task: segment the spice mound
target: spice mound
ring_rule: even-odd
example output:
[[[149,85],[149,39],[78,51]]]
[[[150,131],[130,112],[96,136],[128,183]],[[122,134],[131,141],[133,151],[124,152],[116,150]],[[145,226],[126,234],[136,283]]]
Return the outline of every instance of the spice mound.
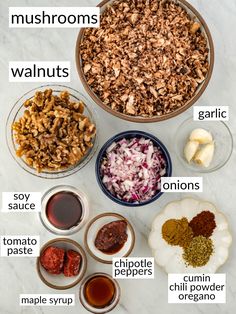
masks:
[[[193,233],[191,227],[190,229],[188,221],[185,217],[181,219],[172,219],[168,220],[163,224],[162,229],[162,235],[168,244],[173,245],[178,245],[182,247],[184,247],[188,246],[191,241],[193,237]]]
[[[119,199],[127,202],[134,203],[146,201],[152,198],[160,189],[160,185],[161,177],[166,174],[166,161],[160,147],[155,147],[150,139],[138,138],[127,139],[123,138],[122,140],[112,143],[110,147],[108,148],[101,164],[101,170],[102,181],[110,193]]]
[[[43,268],[49,273],[56,275],[63,273],[65,277],[70,277],[78,275],[80,268],[82,260],[82,259],[81,255],[77,252],[73,250],[70,250],[66,251],[63,249],[57,247],[49,246],[41,253],[40,258],[40,262]]]
[[[189,225],[191,228],[194,234],[194,236],[198,236],[201,235],[208,238],[209,237],[211,236],[216,226],[215,217],[213,213],[209,211],[203,211],[197,215],[190,221]]]
[[[187,265],[191,265],[193,267],[200,267],[206,265],[209,260],[213,252],[213,245],[212,240],[203,236],[196,236],[198,237],[194,237],[188,247],[184,248],[183,258],[185,259]]]
[[[37,91],[33,97],[25,101],[24,105],[26,108],[22,117],[12,125],[15,141],[18,146],[16,152],[16,156],[24,158],[25,162],[39,172],[46,171],[56,171],[69,168],[76,165],[88,152],[93,145],[93,140],[96,134],[96,130],[95,126],[88,117],[83,114],[84,110],[84,105],[82,101],[76,102],[70,101],[70,94],[66,91],[61,92],[59,96],[53,94],[52,90],[48,89],[43,92]]]
[[[203,266],[207,264],[214,250],[212,240],[209,238],[212,234],[216,226],[215,220],[215,216],[212,212],[208,211],[202,211],[194,217],[192,219],[190,222],[184,217],[181,219],[170,219],[166,221],[162,226],[162,237],[168,244],[173,245],[177,245],[183,248],[183,254],[182,256],[185,261],[186,266],[198,267]]]
[[[96,248],[103,252],[107,254],[113,254],[118,252],[123,246],[127,240],[128,236],[126,230],[127,232],[127,222],[124,220],[118,220],[109,223],[105,225],[99,230],[95,240],[95,244]]]
[[[101,17],[100,28],[90,28],[85,30],[81,47],[81,57],[84,74],[88,84],[96,95],[108,106],[113,110],[127,115],[147,117],[160,116],[176,111],[187,103],[195,94],[199,86],[206,78],[209,68],[208,57],[209,51],[206,38],[201,29],[201,25],[193,20],[183,7],[174,1],[141,0],[137,1],[129,0],[113,1],[112,6],[107,6]]]

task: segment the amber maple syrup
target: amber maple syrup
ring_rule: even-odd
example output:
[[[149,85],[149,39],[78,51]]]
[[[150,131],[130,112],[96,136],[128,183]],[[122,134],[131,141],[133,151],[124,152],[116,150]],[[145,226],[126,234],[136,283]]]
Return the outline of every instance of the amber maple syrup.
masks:
[[[81,221],[83,210],[81,202],[79,198],[75,193],[67,191],[61,191],[51,196],[47,203],[46,208],[46,214],[50,223],[59,229],[69,229],[77,225]]]
[[[102,308],[106,307],[110,305],[114,299],[115,293],[116,293],[116,289],[114,284],[111,279],[105,276],[99,275],[95,276],[88,280],[88,281],[85,285],[84,292],[84,296],[87,302],[92,306],[96,308]]]

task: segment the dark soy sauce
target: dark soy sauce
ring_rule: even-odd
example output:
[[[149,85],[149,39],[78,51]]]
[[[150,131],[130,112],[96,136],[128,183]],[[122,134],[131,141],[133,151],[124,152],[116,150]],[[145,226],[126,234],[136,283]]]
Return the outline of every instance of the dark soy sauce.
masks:
[[[61,191],[51,196],[47,203],[46,208],[46,214],[50,223],[59,229],[63,229],[63,230],[72,228],[72,227],[77,225],[81,221],[82,215],[82,211],[83,211],[81,202],[78,196],[72,192],[66,191]]]

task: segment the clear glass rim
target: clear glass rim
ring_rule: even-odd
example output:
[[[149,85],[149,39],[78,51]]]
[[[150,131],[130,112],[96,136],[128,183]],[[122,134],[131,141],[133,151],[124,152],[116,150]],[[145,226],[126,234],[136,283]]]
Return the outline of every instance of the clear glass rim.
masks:
[[[227,124],[223,121],[217,120],[219,121],[208,121],[206,122],[216,123],[220,123],[224,126],[228,133],[231,145],[230,146],[230,150],[228,155],[226,159],[221,163],[215,166],[214,168],[210,169],[204,168],[200,168],[200,167],[195,169],[194,167],[188,166],[188,170],[189,169],[194,172],[199,173],[209,173],[214,172],[220,169],[225,166],[231,157],[233,150],[234,143],[233,136],[230,129]],[[182,127],[190,122],[202,122],[200,121],[194,121],[192,117],[189,117],[180,124],[177,129],[173,141],[174,152],[178,159],[184,167],[186,164],[185,162],[178,152],[178,148],[176,147],[177,143],[177,139],[179,132]]]
[[[68,185],[57,185],[47,190],[43,195],[41,200],[41,204],[42,208],[40,214],[39,212],[39,217],[42,224],[46,229],[54,234],[63,236],[67,235],[71,235],[79,231],[86,223],[88,219],[89,215],[89,204],[88,199],[84,192],[83,192],[75,187]],[[69,229],[60,229],[51,224],[46,215],[46,206],[48,201],[51,196],[62,191],[66,191],[74,193],[78,196],[81,202],[82,206],[82,216],[80,222],[76,225]]]
[[[27,172],[37,177],[48,179],[53,179],[62,178],[71,175],[75,173],[81,169],[92,159],[96,152],[98,148],[99,124],[98,119],[98,115],[95,108],[91,109],[89,105],[89,99],[80,92],[75,89],[65,85],[57,84],[45,84],[32,89],[23,94],[14,104],[9,113],[7,118],[5,130],[5,136],[8,149],[11,155],[18,165]],[[23,99],[32,93],[43,88],[45,89],[50,88],[55,92],[59,92],[63,90],[63,89],[68,90],[71,96],[72,96],[78,100],[82,100],[93,122],[96,126],[96,133],[95,137],[93,141],[93,146],[88,152],[81,160],[80,162],[73,166],[66,169],[62,169],[58,171],[53,172],[49,171],[43,171],[39,173],[33,168],[28,165],[24,160],[24,159],[15,155],[16,146],[14,140],[12,128],[12,124],[15,120],[17,115],[22,108],[23,107]],[[22,104],[19,105],[20,101]]]

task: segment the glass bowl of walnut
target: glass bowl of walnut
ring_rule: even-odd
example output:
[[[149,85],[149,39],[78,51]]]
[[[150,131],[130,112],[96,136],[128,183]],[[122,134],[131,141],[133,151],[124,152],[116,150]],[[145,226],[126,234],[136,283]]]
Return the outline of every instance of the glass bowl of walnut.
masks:
[[[60,178],[71,175],[86,165],[95,153],[98,146],[97,135],[97,129],[95,119],[96,114],[92,108],[88,106],[88,102],[84,96],[77,91],[66,86],[58,85],[46,85],[34,89],[23,95],[16,103],[9,114],[6,126],[7,143],[12,156],[23,169],[34,175],[45,178]]]

